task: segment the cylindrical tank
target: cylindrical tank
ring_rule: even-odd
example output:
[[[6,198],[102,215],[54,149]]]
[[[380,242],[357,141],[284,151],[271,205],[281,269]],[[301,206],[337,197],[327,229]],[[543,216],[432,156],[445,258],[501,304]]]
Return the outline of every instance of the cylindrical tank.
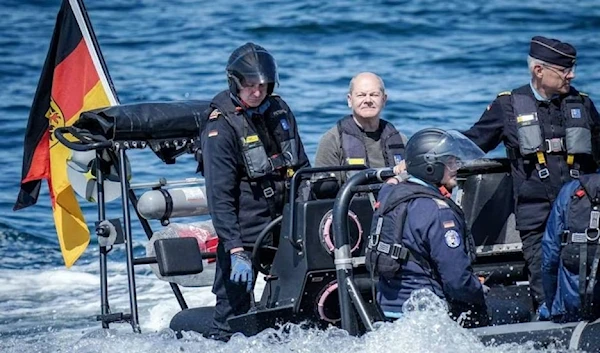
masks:
[[[137,205],[138,212],[146,219],[166,219],[180,217],[203,215],[208,214],[208,209],[206,197],[205,188],[200,186],[191,187],[151,190],[144,193],[140,198]]]

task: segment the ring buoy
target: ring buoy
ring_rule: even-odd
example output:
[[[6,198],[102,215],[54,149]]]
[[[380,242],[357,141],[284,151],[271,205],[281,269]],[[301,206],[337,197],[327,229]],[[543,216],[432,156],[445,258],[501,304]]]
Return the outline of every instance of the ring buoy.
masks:
[[[333,210],[329,210],[322,218],[319,230],[321,237],[322,242],[324,246],[329,253],[333,253],[335,247],[333,242],[331,229],[333,222],[332,216]],[[353,222],[356,226],[358,231],[358,236],[356,241],[351,250],[352,253],[359,248],[362,240],[363,230],[362,226],[357,215],[353,211],[349,210],[348,215]]]
[[[320,292],[318,296],[317,309],[320,320],[321,319],[328,322],[333,323],[339,322],[341,319],[341,317],[337,318],[331,318],[326,315],[325,310],[325,304],[327,300],[331,294],[336,292],[338,288],[338,284],[337,281],[332,281]]]

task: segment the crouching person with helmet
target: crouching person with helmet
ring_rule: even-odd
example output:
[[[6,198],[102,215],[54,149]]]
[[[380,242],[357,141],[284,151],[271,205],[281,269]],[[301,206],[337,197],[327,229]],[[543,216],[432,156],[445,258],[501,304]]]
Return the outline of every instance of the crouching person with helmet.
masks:
[[[201,158],[199,167],[205,178],[208,206],[219,240],[213,292],[216,296],[215,314],[208,337],[215,339],[227,341],[233,333],[227,319],[247,312],[251,305],[251,294],[256,273],[250,260],[251,250],[258,236],[265,227],[283,212],[288,182],[295,170],[310,165],[298,132],[295,118],[289,107],[280,97],[273,94],[274,87],[279,83],[274,57],[264,48],[253,43],[247,43],[231,53],[226,69],[229,89],[217,94],[211,102],[211,112],[201,133]]]
[[[550,311],[552,322],[567,322],[585,320],[594,320],[600,317],[600,286],[598,286],[598,262],[600,258],[600,174],[588,174],[580,176],[578,180],[571,181],[563,186],[553,206],[542,241],[542,281],[547,307]]]
[[[405,152],[406,167],[409,177],[401,183],[384,185],[380,191],[378,201],[373,220],[367,256],[367,266],[374,273],[379,275],[377,301],[386,317],[392,319],[401,317],[403,304],[414,290],[429,289],[439,297],[447,301],[452,317],[460,320],[464,327],[474,327],[487,325],[489,321],[484,295],[484,287],[474,274],[471,265],[472,257],[472,242],[467,232],[463,212],[450,197],[450,192],[457,184],[457,171],[463,164],[484,156],[483,152],[467,138],[458,132],[432,128],[419,131],[408,141]]]

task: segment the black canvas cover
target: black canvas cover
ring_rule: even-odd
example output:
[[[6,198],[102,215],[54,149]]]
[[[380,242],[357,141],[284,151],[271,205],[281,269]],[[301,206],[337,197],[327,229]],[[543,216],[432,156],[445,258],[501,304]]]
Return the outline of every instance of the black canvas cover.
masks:
[[[120,141],[146,141],[168,139],[193,138],[198,136],[202,122],[208,115],[209,101],[189,100],[191,101],[159,102],[149,102],[119,105],[83,112],[74,126],[78,128],[88,130],[91,134],[101,135],[111,140]]]

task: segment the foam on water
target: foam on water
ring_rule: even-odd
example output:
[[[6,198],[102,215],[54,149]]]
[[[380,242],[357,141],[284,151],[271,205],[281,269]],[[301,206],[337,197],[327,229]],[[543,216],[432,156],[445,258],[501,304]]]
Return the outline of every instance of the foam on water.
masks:
[[[132,353],[207,352],[215,353],[219,352],[228,353],[253,352],[270,353],[293,352],[354,353],[408,352],[415,353],[444,352],[463,353],[479,352],[492,353],[567,352],[560,347],[549,347],[542,351],[536,349],[533,343],[484,346],[471,331],[462,328],[447,316],[445,303],[429,291],[416,291],[405,307],[406,313],[402,318],[392,323],[378,323],[375,330],[361,337],[349,336],[346,331],[334,327],[324,330],[308,329],[298,325],[288,325],[275,329],[268,329],[253,337],[246,337],[237,333],[227,344],[206,339],[194,332],[186,332],[181,339],[176,339],[174,332],[167,328],[168,320],[174,308],[156,305],[148,309],[151,323],[143,328],[149,333],[135,334],[130,332],[128,325],[113,325],[117,328],[105,330],[97,328],[90,328],[83,330],[65,330],[55,332],[50,328],[27,338],[10,338],[0,341],[0,347],[5,353],[31,352],[111,353],[116,351]],[[200,293],[201,301],[206,300],[209,292]]]

